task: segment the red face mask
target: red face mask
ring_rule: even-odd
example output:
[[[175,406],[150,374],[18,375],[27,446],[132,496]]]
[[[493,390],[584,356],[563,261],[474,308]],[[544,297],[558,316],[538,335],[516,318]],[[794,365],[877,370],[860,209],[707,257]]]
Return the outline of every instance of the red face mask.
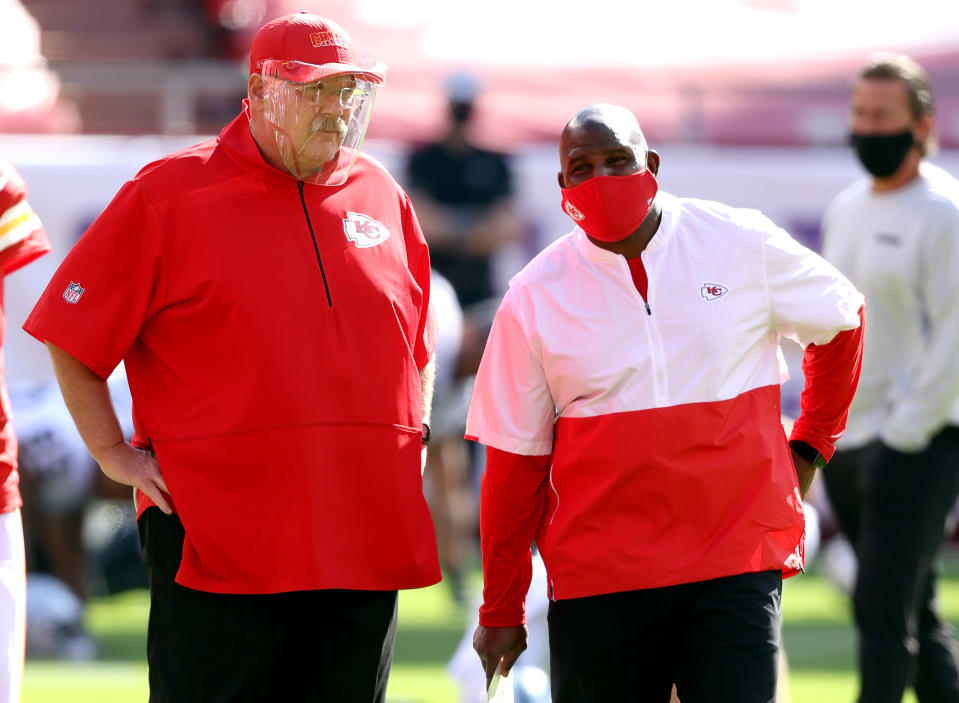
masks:
[[[571,188],[562,188],[562,209],[591,237],[606,242],[615,242],[623,240],[635,232],[648,214],[658,189],[656,178],[648,168],[644,168],[628,176],[599,176],[591,178]]]

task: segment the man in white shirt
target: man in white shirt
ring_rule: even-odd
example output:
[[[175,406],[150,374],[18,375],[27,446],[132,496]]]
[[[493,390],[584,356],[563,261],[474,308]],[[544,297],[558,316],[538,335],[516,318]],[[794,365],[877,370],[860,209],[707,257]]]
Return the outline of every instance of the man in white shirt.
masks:
[[[851,144],[869,174],[841,192],[827,211],[823,227],[824,255],[863,292],[870,308],[859,389],[850,409],[847,431],[824,474],[829,494],[842,527],[856,548],[860,564],[854,599],[856,624],[859,631],[860,702],[900,701],[905,687],[913,686],[920,701],[959,701],[959,675],[954,634],[936,611],[934,557],[943,540],[945,519],[959,492],[959,365],[955,360],[959,342],[959,181],[924,160],[934,148],[932,95],[924,69],[907,57],[882,54],[871,57],[859,72],[851,96]]]

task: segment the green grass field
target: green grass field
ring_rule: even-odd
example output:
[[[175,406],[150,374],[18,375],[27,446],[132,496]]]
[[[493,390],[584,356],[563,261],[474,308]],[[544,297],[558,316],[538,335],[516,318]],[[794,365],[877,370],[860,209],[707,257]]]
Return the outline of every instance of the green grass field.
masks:
[[[128,703],[147,700],[146,665],[144,660],[146,619],[148,600],[145,592],[136,591],[94,601],[88,609],[88,626],[100,645],[101,657],[97,662],[72,663],[30,660],[26,664],[23,703]],[[855,641],[846,598],[819,576],[812,573],[787,580],[783,595],[784,627],[783,638],[790,665],[789,689],[792,703],[851,703],[857,691],[853,669]],[[467,616],[454,607],[443,584],[434,587],[401,593],[395,660],[388,693],[389,703],[457,703],[457,688],[445,671],[446,662],[461,637]],[[946,561],[946,576],[941,583],[940,603],[945,614],[954,624],[959,623],[959,556],[951,555]],[[903,700],[916,703],[911,693]]]

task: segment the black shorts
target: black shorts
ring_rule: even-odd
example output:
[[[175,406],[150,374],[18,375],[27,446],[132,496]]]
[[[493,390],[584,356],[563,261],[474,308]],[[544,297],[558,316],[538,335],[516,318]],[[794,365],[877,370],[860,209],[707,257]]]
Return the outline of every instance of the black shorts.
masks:
[[[138,521],[142,550],[150,581],[151,603],[147,644],[151,703],[208,703],[286,701],[336,701],[346,703],[383,703],[391,664],[396,624],[397,591],[319,590],[260,595],[219,594],[193,590],[174,583],[181,556],[184,534],[180,520],[151,506]]]
[[[774,703],[776,695],[782,579],[779,571],[766,571],[662,588],[648,589],[551,602],[548,615],[551,656],[551,684],[554,703],[605,703],[617,700],[633,703],[668,703],[673,682],[683,703]]]

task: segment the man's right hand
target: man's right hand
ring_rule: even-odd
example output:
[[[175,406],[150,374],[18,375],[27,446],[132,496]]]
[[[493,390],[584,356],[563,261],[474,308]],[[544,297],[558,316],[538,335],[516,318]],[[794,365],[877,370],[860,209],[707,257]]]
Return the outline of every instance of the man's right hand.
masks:
[[[152,453],[135,447],[124,441],[98,453],[97,459],[104,474],[113,480],[123,484],[132,486],[145,494],[166,514],[171,514],[172,510],[164,495],[169,492],[162,476],[157,460]]]
[[[106,380],[77,358],[48,341],[47,345],[64,401],[84,442],[106,476],[119,483],[132,486],[146,494],[164,513],[171,514],[172,510],[162,492],[168,492],[155,457],[152,453],[134,447],[126,442],[112,404]]]
[[[486,685],[488,689],[493,676],[496,672],[500,660],[502,660],[502,675],[507,676],[519,655],[527,648],[528,630],[524,625],[505,627],[486,627],[479,625],[474,633],[473,638],[473,647],[478,654],[486,674]]]

